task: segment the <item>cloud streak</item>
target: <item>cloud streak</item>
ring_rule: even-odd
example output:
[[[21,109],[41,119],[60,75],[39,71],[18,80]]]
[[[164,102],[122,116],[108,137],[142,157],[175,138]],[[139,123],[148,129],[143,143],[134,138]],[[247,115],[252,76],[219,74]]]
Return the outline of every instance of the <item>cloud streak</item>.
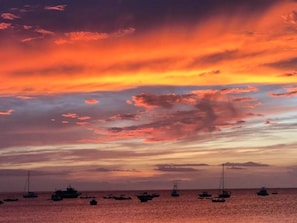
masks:
[[[67,5],[65,3],[64,5],[60,5],[50,6],[45,6],[44,9],[47,10],[62,11],[64,11]]]

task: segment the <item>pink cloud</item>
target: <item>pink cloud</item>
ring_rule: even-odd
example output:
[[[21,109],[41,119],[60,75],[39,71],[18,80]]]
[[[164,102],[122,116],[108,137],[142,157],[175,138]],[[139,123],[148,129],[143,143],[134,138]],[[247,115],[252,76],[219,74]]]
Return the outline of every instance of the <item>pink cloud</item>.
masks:
[[[297,88],[289,88],[291,89],[287,89],[286,92],[280,93],[269,93],[270,96],[275,97],[292,97],[297,95]]]
[[[22,27],[26,30],[31,29],[33,27],[29,25],[25,25]]]
[[[187,104],[194,104],[196,95],[192,94],[182,95],[170,94],[164,95],[144,94],[140,94],[142,95],[133,96],[133,99],[136,106],[139,106],[149,108],[159,107],[170,108],[174,106],[174,104],[182,104],[180,103]]]
[[[284,22],[287,24],[293,25],[297,25],[297,12],[293,10],[293,11],[288,14],[287,15],[282,17]]]
[[[89,123],[87,122],[76,122],[77,125],[82,126],[87,125]]]
[[[17,96],[17,98],[25,100],[29,100],[34,98],[29,96],[25,96],[19,95],[21,96]]]
[[[88,120],[92,118],[88,116],[81,116],[83,117],[79,117],[76,119],[81,120]]]
[[[40,29],[36,29],[35,32],[46,35],[54,35],[55,33],[51,31],[45,29],[39,28]]]
[[[130,100],[126,100],[126,103],[131,105],[132,104],[134,103]]]
[[[1,16],[3,19],[10,20],[14,20],[20,18],[20,17],[14,14],[10,13],[2,13]]]
[[[12,109],[10,109],[6,111],[0,111],[0,115],[10,115],[15,111]]]
[[[60,11],[64,11],[67,5],[65,4],[63,5],[49,6],[45,6],[44,9],[47,10],[53,10]]]
[[[21,42],[26,43],[26,42],[30,42],[37,39],[41,39],[41,37],[27,37],[29,38],[22,39]]]
[[[62,114],[62,117],[71,118],[76,118],[79,116],[77,114],[73,113],[69,113],[65,114]]]
[[[221,93],[225,94],[236,93],[244,93],[255,92],[259,90],[257,88],[252,86],[249,86],[245,88],[226,88],[221,90]]]
[[[9,28],[11,25],[12,24],[8,23],[3,22],[1,23],[0,24],[0,30],[4,30]]]

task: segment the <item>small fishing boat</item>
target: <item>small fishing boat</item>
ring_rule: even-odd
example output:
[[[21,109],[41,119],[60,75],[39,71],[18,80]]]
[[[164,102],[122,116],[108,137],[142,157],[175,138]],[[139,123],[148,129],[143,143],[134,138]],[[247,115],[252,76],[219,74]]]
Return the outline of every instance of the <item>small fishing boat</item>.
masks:
[[[18,201],[18,198],[5,198],[7,199],[3,199],[3,201],[8,202],[13,202]]]
[[[152,194],[146,193],[148,192],[143,192],[143,193],[136,195],[138,199],[142,202],[146,202],[153,199],[155,196]]]
[[[129,200],[133,199],[129,196],[121,195],[117,196],[113,196],[113,199],[118,200]]]
[[[205,191],[203,192],[200,194],[199,193],[199,198],[203,199],[204,198],[210,198],[212,195]]]
[[[266,188],[264,187],[262,187],[257,193],[258,196],[268,196],[269,194]]]
[[[97,201],[94,199],[93,198],[90,202],[90,205],[97,205]]]

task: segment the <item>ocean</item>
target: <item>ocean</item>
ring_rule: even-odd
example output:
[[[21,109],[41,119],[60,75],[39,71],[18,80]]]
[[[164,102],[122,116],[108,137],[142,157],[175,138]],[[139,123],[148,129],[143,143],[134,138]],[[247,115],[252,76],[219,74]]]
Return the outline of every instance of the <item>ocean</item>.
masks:
[[[225,203],[215,203],[208,199],[199,199],[198,195],[203,190],[180,190],[180,197],[171,197],[171,190],[149,191],[147,192],[159,193],[161,197],[157,197],[147,202],[140,202],[136,196],[141,191],[120,191],[106,192],[102,191],[94,192],[83,192],[81,196],[95,196],[99,204],[92,206],[89,203],[90,199],[65,199],[61,201],[53,201],[49,200],[51,193],[49,192],[39,193],[39,198],[23,199],[21,193],[16,194],[12,193],[0,193],[0,200],[10,197],[16,197],[20,200],[13,202],[6,202],[0,205],[0,222],[3,223],[297,223],[297,189],[282,189],[274,190],[279,193],[263,197],[256,195],[257,190],[253,189],[233,189],[231,198],[227,198]],[[102,197],[111,193],[114,195],[124,194],[131,197],[131,200],[104,199]],[[215,190],[208,190],[208,192],[214,195],[218,192]]]

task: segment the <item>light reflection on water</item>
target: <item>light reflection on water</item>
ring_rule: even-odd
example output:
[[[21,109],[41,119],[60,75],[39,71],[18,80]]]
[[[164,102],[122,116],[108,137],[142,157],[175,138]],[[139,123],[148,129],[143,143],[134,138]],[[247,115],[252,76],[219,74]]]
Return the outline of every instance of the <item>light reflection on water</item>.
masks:
[[[89,199],[64,199],[63,201],[55,202],[48,200],[50,193],[45,193],[35,199],[24,199],[18,194],[19,201],[15,202],[6,202],[0,206],[0,223],[14,223],[18,222],[27,223],[95,223],[101,222],[108,223],[140,223],[144,222],[155,223],[198,223],[254,223],[296,223],[297,215],[297,189],[284,189],[279,191],[279,194],[262,197],[255,195],[255,190],[233,190],[232,197],[224,203],[212,203],[210,199],[198,199],[198,193],[202,192],[193,190],[181,191],[181,197],[170,197],[170,191],[159,191],[161,196],[145,203],[141,203],[135,196],[138,192],[124,192],[127,196],[131,196],[133,200],[124,200],[104,199],[101,197],[111,192],[94,192],[88,195],[93,195],[97,196],[98,206],[89,206]],[[0,199],[3,200],[7,194],[1,194]],[[216,191],[209,191],[214,194]]]

